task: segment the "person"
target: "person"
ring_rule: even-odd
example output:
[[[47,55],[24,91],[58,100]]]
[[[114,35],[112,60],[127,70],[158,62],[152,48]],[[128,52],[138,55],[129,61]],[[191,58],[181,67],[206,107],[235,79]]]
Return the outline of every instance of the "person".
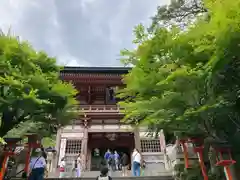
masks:
[[[121,158],[122,172],[122,176],[127,176],[128,164],[129,166],[128,155],[125,153],[124,152]]]
[[[43,180],[44,178],[44,173],[46,166],[46,161],[44,157],[42,157],[42,152],[40,148],[38,148],[33,151],[33,154],[30,160],[30,175],[29,179],[32,180]]]
[[[116,166],[114,157],[114,153],[111,153],[109,157],[109,162],[108,160],[109,164],[110,173],[116,170]]]
[[[115,164],[114,162],[115,165],[115,169],[118,170],[119,170],[119,159],[120,157],[116,150],[115,149],[113,157],[114,159]]]
[[[82,164],[82,160],[81,155],[80,153],[77,158],[77,167],[76,171],[77,173],[77,177],[81,177]]]
[[[97,180],[112,180],[111,176],[108,175],[108,169],[109,168],[105,167],[101,169],[100,174],[96,179]]]
[[[141,159],[141,156],[138,149],[135,148],[132,154],[132,168],[133,176],[140,176]]]
[[[94,159],[96,159],[96,165],[99,170],[101,165],[101,161],[100,150],[98,148],[95,148],[94,151]]]
[[[46,175],[43,177],[47,178],[48,176],[48,170],[47,166],[48,164],[49,165],[48,159],[47,158],[47,154],[43,146],[41,144],[41,149],[42,157],[45,159],[46,163],[47,164],[45,169],[44,175]]]
[[[45,159],[46,161],[47,159],[47,154],[43,146],[41,146],[41,149],[42,155]]]
[[[111,157],[111,151],[109,149],[105,152],[104,156],[104,160],[105,159],[108,165],[109,165],[109,161]]]
[[[65,158],[64,156],[61,160],[60,165],[60,167],[59,172],[60,170],[59,178],[64,178],[65,176],[65,169],[66,163],[65,162]]]
[[[77,158],[73,160],[72,163],[72,177],[74,177],[74,179],[77,175]]]

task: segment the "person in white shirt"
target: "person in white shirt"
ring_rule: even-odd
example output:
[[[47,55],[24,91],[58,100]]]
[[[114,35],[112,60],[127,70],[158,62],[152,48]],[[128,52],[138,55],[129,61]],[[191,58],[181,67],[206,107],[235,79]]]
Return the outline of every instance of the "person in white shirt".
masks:
[[[65,164],[65,159],[64,156],[61,160],[60,165],[60,171],[59,178],[64,178],[65,176],[65,170],[66,162]]]
[[[42,152],[40,148],[37,148],[34,152],[33,150],[33,155],[30,160],[30,175],[29,179],[32,180],[43,180],[44,178],[44,173],[46,166],[46,161],[44,157],[42,156]]]
[[[133,176],[140,176],[141,159],[141,156],[138,150],[138,149],[135,148],[132,154],[132,168]]]
[[[82,164],[82,160],[81,155],[80,153],[77,158],[77,166],[76,170],[77,172],[77,177],[81,177]]]

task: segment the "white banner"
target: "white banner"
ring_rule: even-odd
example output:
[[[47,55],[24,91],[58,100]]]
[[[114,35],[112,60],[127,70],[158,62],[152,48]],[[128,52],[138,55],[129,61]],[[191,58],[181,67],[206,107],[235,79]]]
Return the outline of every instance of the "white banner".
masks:
[[[66,143],[67,139],[61,139],[60,149],[59,152],[59,156],[58,165],[60,165],[61,160],[65,155]]]
[[[159,134],[160,144],[162,153],[163,152],[165,152],[166,148],[166,144],[164,132],[162,129]]]

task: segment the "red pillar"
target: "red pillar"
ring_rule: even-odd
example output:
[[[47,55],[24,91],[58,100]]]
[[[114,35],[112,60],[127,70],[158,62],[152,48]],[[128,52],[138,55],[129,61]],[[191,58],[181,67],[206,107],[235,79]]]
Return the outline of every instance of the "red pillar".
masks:
[[[5,154],[4,157],[2,164],[1,168],[2,166],[0,173],[0,180],[3,180],[6,169],[6,165],[9,155],[7,153],[3,153]]]
[[[204,180],[208,180],[208,177],[206,169],[203,158],[203,147],[198,147],[194,148],[196,153],[197,153],[199,160],[200,165],[203,177],[204,177]]]
[[[31,152],[32,148],[31,149],[31,144],[28,144],[28,149],[26,157],[25,167],[24,170],[27,176],[28,176],[28,175],[29,171],[28,173],[30,161],[31,156]]]

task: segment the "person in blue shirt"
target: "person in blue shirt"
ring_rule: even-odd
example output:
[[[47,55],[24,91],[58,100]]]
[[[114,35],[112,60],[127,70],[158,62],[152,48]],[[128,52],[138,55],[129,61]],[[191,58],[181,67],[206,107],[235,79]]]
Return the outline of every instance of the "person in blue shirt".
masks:
[[[32,180],[43,180],[44,178],[44,171],[46,167],[46,161],[44,157],[42,156],[42,152],[40,148],[38,148],[33,151],[32,156],[30,162],[30,175],[29,179]]]
[[[116,150],[115,149],[113,156],[113,158],[115,162],[114,165],[115,163],[116,170],[119,170],[119,159],[120,157]]]
[[[104,158],[108,165],[109,168],[109,162],[111,158],[111,152],[108,148],[107,152],[105,152]]]

